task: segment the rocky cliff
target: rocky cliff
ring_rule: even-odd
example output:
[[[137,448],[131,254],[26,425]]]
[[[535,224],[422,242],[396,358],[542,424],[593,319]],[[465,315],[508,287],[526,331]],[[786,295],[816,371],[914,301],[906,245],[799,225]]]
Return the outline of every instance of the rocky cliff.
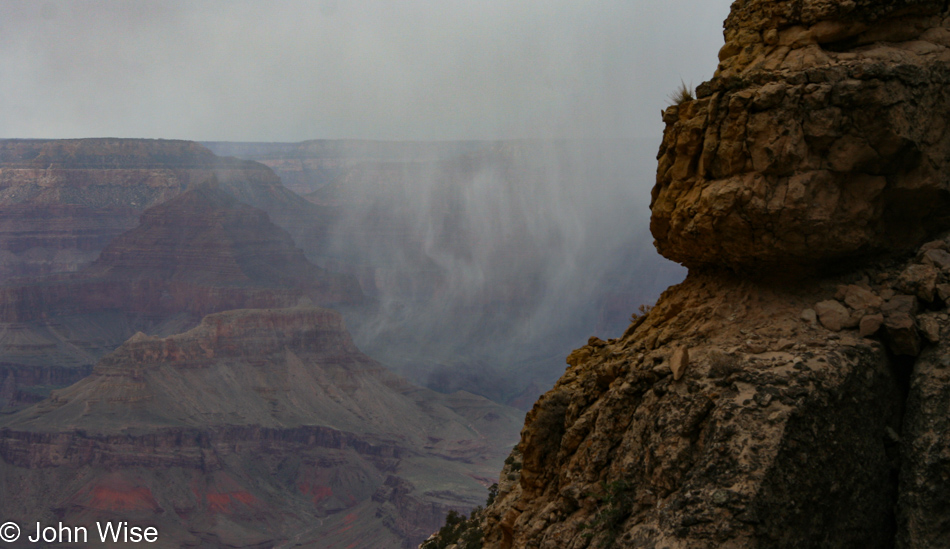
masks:
[[[6,488],[0,512],[23,525],[47,520],[82,525],[108,518],[158,526],[163,546],[253,547],[296,546],[401,547],[421,540],[450,508],[465,509],[483,501],[486,483],[516,437],[518,412],[467,394],[443,395],[412,386],[362,354],[354,346],[338,313],[325,309],[295,308],[274,310],[238,310],[211,315],[190,331],[161,339],[138,334],[97,364],[91,376],[30,408],[3,419],[0,429],[0,480]]]
[[[697,99],[669,109],[663,114],[668,127],[661,147],[651,226],[661,253],[691,267],[723,264],[748,271],[848,265],[848,261],[900,250],[909,251],[929,235],[950,225],[947,214],[950,143],[943,115],[950,107],[947,91],[950,33],[945,24],[944,2],[760,2],[737,2],[726,24],[726,40],[716,78],[697,89]]]
[[[649,313],[637,316],[622,337],[605,341],[595,338],[569,356],[567,372],[528,414],[520,441],[502,471],[499,497],[477,522],[488,548],[654,547],[658,548],[935,547],[948,546],[946,456],[950,434],[946,424],[950,262],[947,209],[950,191],[947,77],[950,73],[950,17],[945,2],[890,0],[764,2],[739,0],[731,7],[717,76],[697,89],[697,97],[667,108],[650,223],[660,253],[691,267],[686,281],[669,289]]]
[[[201,145],[187,140],[105,139],[44,140],[0,140],[0,280],[14,276],[31,276],[74,271],[94,260],[112,238],[134,227],[143,211],[177,196],[191,186],[216,177],[221,188],[240,201],[267,211],[273,220],[300,240],[317,246],[324,229],[326,212],[304,202],[282,186],[279,178],[264,165],[252,161],[218,157]]]

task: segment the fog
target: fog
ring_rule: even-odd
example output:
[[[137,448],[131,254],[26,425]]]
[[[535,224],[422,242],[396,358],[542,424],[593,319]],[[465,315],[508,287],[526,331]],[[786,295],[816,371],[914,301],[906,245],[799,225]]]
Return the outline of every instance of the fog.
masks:
[[[443,390],[466,389],[520,405],[528,404],[563,371],[565,354],[591,336],[617,337],[639,304],[652,302],[666,286],[681,279],[685,271],[657,256],[648,229],[648,207],[662,125],[660,113],[681,81],[695,85],[712,76],[722,42],[721,23],[728,13],[728,0],[480,1],[283,0],[279,3],[248,1],[0,1],[0,138],[142,137],[254,143],[354,139],[388,140],[368,154],[358,142],[346,141],[323,168],[329,171],[294,190],[335,210],[332,235],[309,255],[323,266],[356,274],[377,308],[347,313],[359,347],[419,382]],[[265,161],[267,153],[251,148],[243,156]]]
[[[347,318],[360,348],[420,383],[442,391],[465,389],[502,401],[528,405],[563,372],[565,356],[593,335],[617,338],[628,325],[630,315],[642,304],[651,304],[662,290],[681,279],[686,271],[656,255],[647,227],[656,145],[652,140],[517,141],[387,145],[344,143],[332,155],[334,161],[360,159],[327,180],[306,197],[339,210],[329,247],[316,254],[315,260],[330,269],[354,273],[379,307]]]
[[[551,1],[505,0],[456,1],[286,0],[277,3],[233,0],[40,1],[0,0],[0,137],[140,137],[243,141],[296,141],[319,138],[406,139],[500,139],[530,137],[656,138],[661,130],[659,111],[681,79],[694,85],[711,76],[722,41],[721,22],[728,13],[728,0],[677,0]]]

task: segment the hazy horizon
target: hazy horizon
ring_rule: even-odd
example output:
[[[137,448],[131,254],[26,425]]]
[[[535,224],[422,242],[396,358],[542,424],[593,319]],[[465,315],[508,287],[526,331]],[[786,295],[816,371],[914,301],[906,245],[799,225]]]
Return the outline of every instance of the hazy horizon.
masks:
[[[711,76],[722,41],[721,22],[728,13],[729,1],[648,3],[644,1],[574,3],[563,1],[538,3],[491,0],[477,3],[418,1],[394,4],[379,1],[291,0],[278,4],[245,1],[31,2],[0,0],[0,101],[11,107],[0,113],[0,138],[138,137],[214,141],[294,142],[317,139],[349,139],[395,141],[433,141],[571,138],[657,138],[662,128],[659,112],[681,80],[695,85]]]

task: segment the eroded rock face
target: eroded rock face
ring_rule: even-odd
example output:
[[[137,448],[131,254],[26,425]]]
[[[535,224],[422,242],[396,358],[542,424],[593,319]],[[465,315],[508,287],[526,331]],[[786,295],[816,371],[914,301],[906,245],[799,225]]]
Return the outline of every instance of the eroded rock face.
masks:
[[[327,309],[297,308],[277,310],[238,310],[208,316],[193,330],[163,339],[138,334],[97,364],[91,376],[4,420],[0,428],[0,483],[17,489],[5,493],[0,510],[24,524],[55,518],[77,526],[114,516],[158,526],[166,547],[203,543],[218,547],[276,544],[289,541],[317,546],[399,547],[425,538],[449,508],[466,509],[484,501],[485,484],[517,437],[518,412],[468,394],[442,395],[413,386],[362,354],[354,346],[339,314]]]
[[[946,234],[950,141],[945,128],[950,27],[946,3],[925,1],[735,2],[716,79],[700,87],[699,98],[668,109],[653,205],[653,230],[660,252],[693,268],[685,282],[668,290],[649,314],[638,316],[623,337],[606,341],[595,338],[569,356],[567,372],[527,416],[521,440],[503,469],[498,497],[479,523],[488,548],[609,548],[940,547],[948,545],[948,389],[947,336],[950,325],[950,238]]]
[[[281,185],[280,179],[264,165],[251,161],[219,157],[198,143],[175,140],[116,139],[75,139],[71,140],[0,140],[0,279],[75,271],[93,261],[111,239],[134,227],[143,211],[177,196],[193,185],[216,179],[222,189],[240,201],[267,211],[275,223],[289,231],[299,240],[313,246],[323,237],[326,220],[319,209],[305,203]]]
[[[901,261],[887,260],[839,277],[776,285],[712,273],[691,273],[684,283],[667,291],[653,310],[636,321],[622,338],[606,341],[595,338],[568,357],[568,370],[555,387],[539,400],[527,417],[521,440],[502,471],[499,496],[481,523],[489,547],[688,547],[810,547],[817,543],[831,547],[939,547],[947,544],[946,517],[950,487],[944,477],[950,428],[946,426],[947,334],[950,329],[950,300],[904,294],[907,271],[931,263],[932,250],[948,250],[948,236],[925,244],[916,255]],[[950,282],[950,268],[936,270],[937,284]]]
[[[912,249],[935,231],[950,226],[947,210],[950,199],[950,141],[945,120],[950,109],[950,23],[942,2],[746,2],[737,2],[726,24],[726,40],[716,78],[698,87],[698,99],[670,107],[664,114],[667,127],[661,147],[651,226],[660,253],[689,267],[724,266],[741,272],[769,272],[840,266],[853,259]]]
[[[113,239],[96,261],[77,272],[0,285],[0,361],[31,371],[36,368],[68,369],[53,377],[75,381],[76,372],[91,365],[137,331],[168,334],[192,327],[207,313],[231,309],[288,307],[303,303],[322,305],[362,302],[363,296],[355,277],[331,273],[311,264],[287,233],[272,223],[265,212],[242,203],[216,185],[199,185],[142,213],[140,225]],[[17,396],[32,377],[25,375],[6,376],[8,388],[0,393],[0,407],[30,401]]]
[[[684,283],[668,291],[646,319],[618,340],[597,341],[572,353],[566,375],[528,413],[520,444],[511,458],[521,470],[505,470],[499,498],[483,524],[488,547],[804,547],[819,540],[831,547],[890,547],[895,533],[893,506],[897,492],[898,443],[895,437],[900,428],[900,387],[883,345],[848,330],[838,337],[821,325],[801,319],[800,311],[829,291],[814,287],[789,292],[727,279],[692,274]],[[688,348],[689,366],[677,381],[673,371],[682,348]]]
[[[162,317],[185,313],[200,317],[211,312],[236,308],[292,306],[305,297],[314,304],[353,303],[362,300],[362,293],[354,277],[330,273],[311,264],[287,233],[272,223],[263,211],[241,203],[215,185],[196,187],[169,201],[146,211],[139,226],[114,239],[94,263],[75,273],[0,287],[0,322],[25,322],[64,315],[116,311]]]

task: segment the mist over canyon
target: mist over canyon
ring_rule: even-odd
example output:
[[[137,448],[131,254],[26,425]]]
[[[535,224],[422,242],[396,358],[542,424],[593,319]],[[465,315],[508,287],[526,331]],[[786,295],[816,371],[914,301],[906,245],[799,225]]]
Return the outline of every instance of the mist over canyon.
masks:
[[[214,143],[207,147],[187,141],[118,139],[0,140],[0,260],[0,404],[0,476],[8,486],[42,485],[43,492],[9,499],[3,512],[23,522],[60,517],[78,523],[131,516],[161,527],[175,543],[234,547],[243,536],[264,547],[281,540],[363,546],[404,546],[422,541],[450,510],[467,510],[480,503],[517,434],[523,410],[562,373],[565,354],[594,333],[620,334],[631,312],[683,275],[677,266],[659,257],[645,238],[647,204],[631,184],[652,165],[646,148],[631,140],[580,141],[404,142],[317,141],[296,144]]]
[[[568,2],[320,0],[242,0],[40,1],[0,2],[0,138],[0,526],[0,543],[25,548],[36,524],[89,528],[104,522],[157,529],[160,547],[362,549],[417,548],[450,518],[475,513],[492,498],[491,519],[518,504],[513,485],[546,482],[532,473],[561,463],[529,448],[540,437],[557,442],[560,400],[543,396],[579,367],[586,349],[614,348],[668,286],[683,281],[687,270],[657,253],[649,227],[664,109],[676,84],[707,79],[722,39],[717,27],[730,0]],[[611,354],[592,382],[596,389],[613,382],[618,354]],[[487,522],[479,532],[486,543],[496,542],[499,531]],[[11,541],[8,524],[19,524],[25,537]]]
[[[639,140],[521,141],[489,142],[399,143],[359,141],[314,141],[297,144],[207,143],[213,151],[259,161],[271,167],[289,187],[313,203],[334,210],[334,223],[322,248],[307,250],[314,261],[328,269],[355,274],[366,294],[379,301],[374,314],[354,317],[355,336],[361,348],[414,379],[439,390],[467,389],[497,400],[530,405],[539,389],[551,384],[563,368],[563,354],[595,334],[617,336],[640,305],[652,303],[661,290],[682,277],[685,271],[655,254],[647,231],[648,193],[654,155],[648,142]]]

